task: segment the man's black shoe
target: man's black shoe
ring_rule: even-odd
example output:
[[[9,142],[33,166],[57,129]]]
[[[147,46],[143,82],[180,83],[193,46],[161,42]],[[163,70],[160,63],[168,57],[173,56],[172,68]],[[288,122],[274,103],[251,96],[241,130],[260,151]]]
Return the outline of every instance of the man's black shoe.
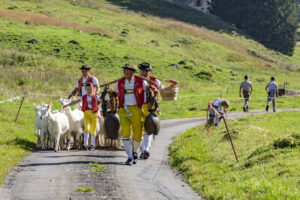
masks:
[[[132,158],[128,158],[126,162],[125,163],[126,165],[131,166],[132,164],[132,160],[133,162]]]
[[[144,153],[143,151],[140,155],[140,159],[144,159]]]
[[[88,150],[88,147],[84,145],[81,147],[85,150]]]
[[[273,112],[276,112],[276,109],[273,109]]]
[[[150,156],[150,155],[149,151],[144,151],[144,159],[148,159]]]
[[[138,154],[135,152],[133,152],[133,164],[136,164],[138,158]]]
[[[266,107],[266,111],[268,112],[269,108],[268,104]]]
[[[147,151],[145,151],[141,153],[140,158],[141,159],[145,159],[145,160],[149,158],[150,157],[150,153]]]
[[[243,108],[243,112],[246,112],[246,108],[244,106]]]

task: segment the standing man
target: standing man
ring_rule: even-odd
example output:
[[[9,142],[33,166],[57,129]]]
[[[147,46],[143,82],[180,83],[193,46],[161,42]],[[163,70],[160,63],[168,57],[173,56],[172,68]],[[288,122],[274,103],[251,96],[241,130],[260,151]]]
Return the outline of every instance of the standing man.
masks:
[[[243,110],[244,112],[248,112],[249,110],[249,102],[250,96],[252,93],[253,87],[252,89],[252,84],[249,80],[249,77],[247,75],[243,78],[246,79],[240,84],[239,95],[241,98],[241,91],[243,88],[243,96],[245,100],[245,105],[244,103]]]
[[[80,68],[79,68],[82,72],[82,76],[76,83],[75,89],[74,89],[68,97],[68,99],[69,99],[76,95],[81,97],[82,96],[86,94],[86,92],[85,87],[87,83],[91,83],[93,86],[93,92],[94,94],[99,92],[100,89],[99,84],[99,83],[96,77],[95,77],[90,74],[91,66],[87,65],[84,65]]]
[[[142,111],[142,107],[144,103],[144,92],[147,87],[147,82],[140,78],[134,75],[136,68],[128,64],[123,67],[124,71],[124,77],[118,80],[115,87],[115,91],[119,96],[120,109],[119,112],[120,122],[122,130],[122,134],[125,151],[128,157],[127,161],[124,163],[127,165],[136,164],[138,157],[138,151],[140,147],[142,139],[142,131],[143,127],[142,118],[143,118]],[[131,138],[131,133],[133,133],[134,143],[133,151],[132,153]]]
[[[152,69],[151,65],[149,63],[145,62],[142,63],[138,65],[138,67],[140,70],[140,76],[141,76],[150,80],[154,82],[153,86],[157,88],[158,90],[163,89],[163,85],[161,83],[158,79],[154,77],[149,75]],[[142,152],[140,156],[141,159],[148,159],[150,155],[149,151],[151,146],[152,137],[154,137],[152,135],[148,135],[143,128],[144,136],[143,134],[142,148]],[[145,90],[144,100],[144,104],[142,108],[143,114],[143,123],[149,113],[148,106],[146,102],[146,93],[147,91]],[[173,81],[171,86],[169,87],[176,87],[177,83],[176,81]]]
[[[278,99],[278,94],[279,94],[278,89],[278,85],[275,81],[275,78],[273,77],[271,77],[270,81],[267,85],[265,89],[268,95],[268,99],[266,109],[267,113],[268,112],[271,101],[272,99],[273,105],[273,112],[276,112],[276,96]]]

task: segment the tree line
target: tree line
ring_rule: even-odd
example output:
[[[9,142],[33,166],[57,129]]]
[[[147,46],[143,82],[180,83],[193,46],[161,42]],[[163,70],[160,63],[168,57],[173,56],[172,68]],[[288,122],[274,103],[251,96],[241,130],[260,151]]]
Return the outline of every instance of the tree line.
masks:
[[[298,4],[297,0],[212,0],[211,5],[211,12],[214,14],[219,16],[230,23],[235,24],[237,28],[242,30],[267,47],[287,55],[291,56],[293,55],[296,43],[296,37],[298,25]]]

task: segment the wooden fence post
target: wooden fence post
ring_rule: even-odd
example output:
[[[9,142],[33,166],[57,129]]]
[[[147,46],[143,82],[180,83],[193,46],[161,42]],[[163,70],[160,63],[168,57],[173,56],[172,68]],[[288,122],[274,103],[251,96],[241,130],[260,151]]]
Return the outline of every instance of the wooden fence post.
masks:
[[[26,92],[25,92],[21,101],[21,103],[18,110],[15,120],[16,123],[18,118],[18,117],[23,104],[25,98]]]

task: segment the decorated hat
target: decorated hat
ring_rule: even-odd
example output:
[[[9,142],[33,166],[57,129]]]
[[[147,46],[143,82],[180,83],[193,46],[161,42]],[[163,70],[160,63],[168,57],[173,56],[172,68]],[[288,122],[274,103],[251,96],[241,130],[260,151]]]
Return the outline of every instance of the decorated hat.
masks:
[[[144,62],[138,65],[139,70],[140,69],[143,70],[150,71],[152,68],[150,64],[146,62]]]
[[[82,65],[81,68],[78,69],[83,70],[88,70],[92,69],[92,67],[88,65]]]
[[[128,69],[134,71],[136,71],[136,68],[132,65],[128,64],[124,64],[126,65],[121,68],[126,69]]]

